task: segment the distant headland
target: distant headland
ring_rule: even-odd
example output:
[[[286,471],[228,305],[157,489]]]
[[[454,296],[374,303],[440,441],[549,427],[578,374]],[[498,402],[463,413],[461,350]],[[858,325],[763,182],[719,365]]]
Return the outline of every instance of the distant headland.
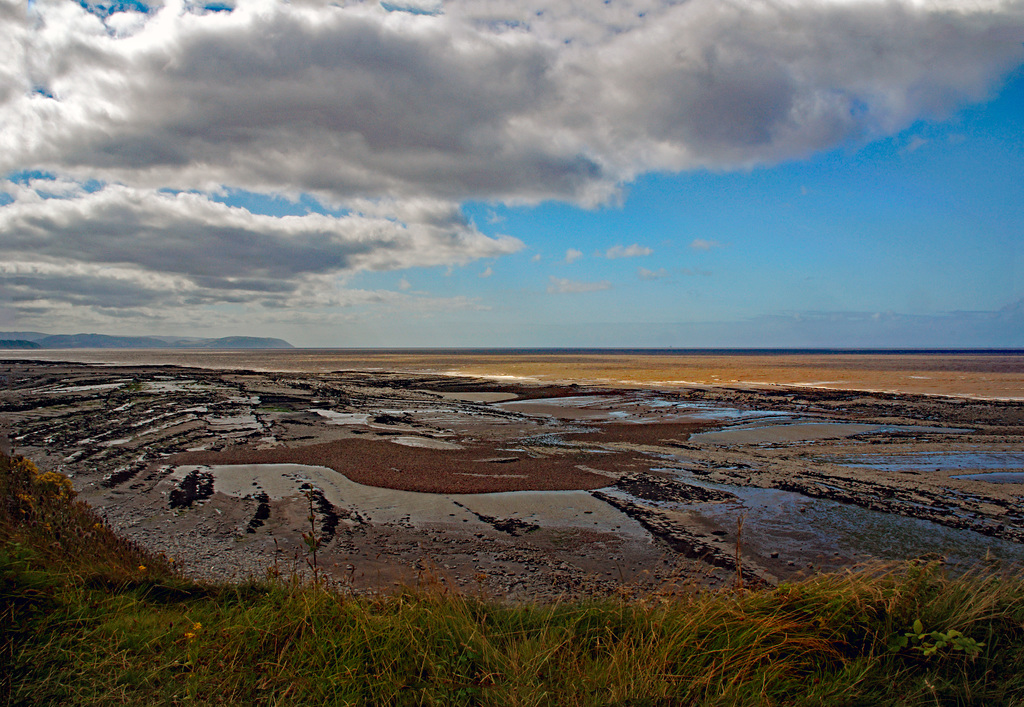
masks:
[[[103,349],[287,349],[295,348],[288,342],[277,338],[238,336],[211,338],[155,336],[115,336],[91,333],[90,334],[54,335],[37,332],[0,332],[0,349],[76,349],[80,348]]]

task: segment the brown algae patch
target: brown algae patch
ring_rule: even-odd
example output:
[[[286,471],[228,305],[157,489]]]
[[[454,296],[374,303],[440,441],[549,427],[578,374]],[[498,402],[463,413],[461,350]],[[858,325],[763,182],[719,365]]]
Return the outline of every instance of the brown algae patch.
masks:
[[[572,448],[556,450],[557,454],[537,458],[524,451],[500,452],[494,444],[478,444],[457,449],[403,446],[385,438],[345,439],[313,445],[257,449],[247,446],[232,447],[220,452],[188,452],[176,455],[171,459],[176,465],[301,464],[328,467],[362,484],[399,490],[440,493],[483,493],[503,491],[544,490],[587,490],[607,486],[609,477],[582,469],[581,465],[611,470],[634,464],[634,454],[596,452]],[[507,461],[514,455],[516,462]]]

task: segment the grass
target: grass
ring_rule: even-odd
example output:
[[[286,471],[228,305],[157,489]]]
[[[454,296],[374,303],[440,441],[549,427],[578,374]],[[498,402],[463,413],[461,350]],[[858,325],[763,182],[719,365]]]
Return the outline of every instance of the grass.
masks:
[[[153,556],[112,533],[87,505],[75,500],[69,481],[56,474],[41,474],[29,461],[0,457],[0,634],[2,638],[0,699],[12,704],[130,705],[734,705],[875,705],[1024,704],[1024,583],[1019,576],[995,573],[951,577],[939,565],[905,565],[823,576],[770,589],[519,605],[475,599],[434,582],[378,597],[354,596],[315,584],[279,578],[233,584],[201,585],[178,575],[169,559]],[[935,640],[900,639],[932,631],[965,637],[937,647]]]

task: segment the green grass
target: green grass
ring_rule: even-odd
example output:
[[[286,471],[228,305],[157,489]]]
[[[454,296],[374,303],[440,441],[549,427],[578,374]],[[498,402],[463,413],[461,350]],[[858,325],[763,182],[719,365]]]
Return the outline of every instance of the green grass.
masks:
[[[518,605],[475,599],[435,583],[380,597],[357,597],[317,585],[279,578],[235,584],[199,585],[176,574],[170,560],[148,554],[113,534],[57,475],[40,474],[29,462],[0,457],[0,631],[3,639],[0,693],[12,704],[130,705],[223,704],[292,705],[877,705],[1024,704],[1024,581],[997,573],[950,577],[938,565],[908,565],[824,576],[771,589]],[[958,631],[980,647],[975,655],[947,644],[926,656],[919,640],[899,641],[919,620],[924,631]]]

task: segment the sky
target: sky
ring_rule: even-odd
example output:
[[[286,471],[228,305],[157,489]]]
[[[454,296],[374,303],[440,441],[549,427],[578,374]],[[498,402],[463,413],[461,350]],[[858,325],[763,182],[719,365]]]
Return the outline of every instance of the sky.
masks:
[[[1024,0],[473,0],[160,2],[0,0],[0,253],[0,331],[200,336],[271,336],[306,347],[1024,348]]]

